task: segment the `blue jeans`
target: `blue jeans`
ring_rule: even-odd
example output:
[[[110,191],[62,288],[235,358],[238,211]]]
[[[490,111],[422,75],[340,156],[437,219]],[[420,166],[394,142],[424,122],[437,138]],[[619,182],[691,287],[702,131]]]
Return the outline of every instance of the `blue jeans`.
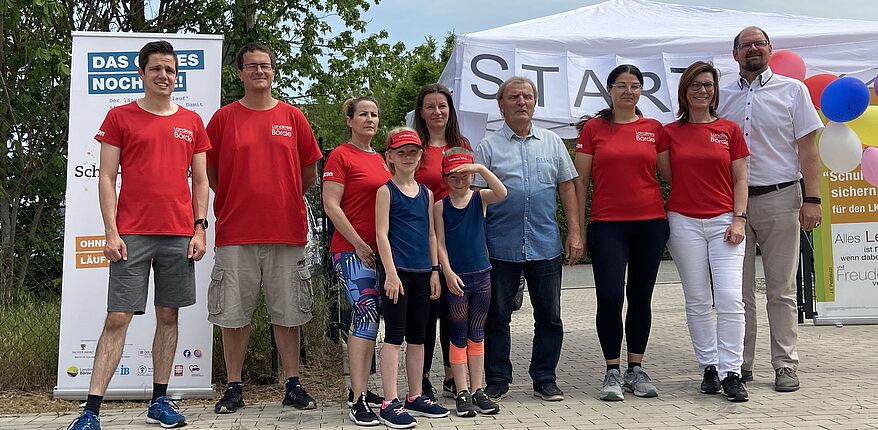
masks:
[[[556,380],[556,368],[559,361],[563,338],[560,301],[562,260],[560,256],[553,259],[518,262],[510,262],[491,259],[491,301],[485,328],[485,371],[487,384],[512,383],[512,364],[510,360],[511,341],[510,326],[514,298],[518,290],[522,272],[527,282],[535,321],[533,343],[529,373],[534,383],[539,383]]]

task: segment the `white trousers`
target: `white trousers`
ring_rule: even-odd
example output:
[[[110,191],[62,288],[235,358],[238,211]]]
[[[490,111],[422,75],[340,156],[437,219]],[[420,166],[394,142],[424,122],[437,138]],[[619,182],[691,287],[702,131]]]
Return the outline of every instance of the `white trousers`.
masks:
[[[702,371],[709,365],[716,366],[721,379],[725,378],[728,372],[740,373],[743,360],[743,346],[745,327],[745,318],[742,291],[743,264],[745,243],[734,245],[724,240],[724,233],[733,220],[732,212],[708,219],[691,218],[675,212],[669,212],[670,236],[668,246],[678,270],[683,286],[688,327],[699,367]]]

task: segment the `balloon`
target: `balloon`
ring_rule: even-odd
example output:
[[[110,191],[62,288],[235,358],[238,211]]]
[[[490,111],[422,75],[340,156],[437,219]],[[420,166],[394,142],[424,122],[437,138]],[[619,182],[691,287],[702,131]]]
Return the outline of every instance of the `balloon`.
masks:
[[[827,85],[838,78],[834,75],[828,74],[817,74],[805,79],[804,82],[808,89],[813,103],[817,109],[820,109],[820,98]]]
[[[878,148],[870,147],[863,151],[861,171],[866,181],[872,185],[878,188]]]
[[[806,68],[804,60],[799,55],[792,51],[775,51],[771,56],[769,60],[769,66],[774,73],[793,78],[801,81],[805,79]]]
[[[865,83],[854,77],[847,76],[835,80],[826,87],[821,97],[820,105],[824,115],[832,121],[837,122],[845,122],[850,121],[860,116],[866,109],[870,100],[869,90]]]
[[[853,171],[860,163],[862,156],[862,146],[858,137],[847,125],[835,122],[830,122],[825,128],[820,136],[818,148],[820,157],[824,165],[832,171],[839,173],[844,173]]]
[[[878,106],[868,106],[864,113],[862,115],[846,124],[857,134],[863,145],[869,146],[878,147]]]

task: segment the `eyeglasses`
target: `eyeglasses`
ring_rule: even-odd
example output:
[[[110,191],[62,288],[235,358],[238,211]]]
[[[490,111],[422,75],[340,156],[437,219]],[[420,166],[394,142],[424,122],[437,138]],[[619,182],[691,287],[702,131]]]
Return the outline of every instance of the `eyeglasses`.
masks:
[[[243,69],[250,72],[254,72],[260,69],[260,68],[264,71],[269,72],[273,70],[273,66],[269,63],[248,63],[243,65]]]
[[[712,91],[715,87],[715,82],[703,82],[693,81],[688,86],[689,90],[694,91],[699,91],[702,87],[707,91]]]
[[[757,48],[766,48],[769,44],[769,40],[759,40],[757,41],[744,43],[740,43],[735,47],[739,50],[750,49],[753,45]]]
[[[642,90],[642,85],[640,84],[628,84],[621,83],[617,84],[611,85],[611,88],[621,91],[629,90],[632,92],[638,92]]]

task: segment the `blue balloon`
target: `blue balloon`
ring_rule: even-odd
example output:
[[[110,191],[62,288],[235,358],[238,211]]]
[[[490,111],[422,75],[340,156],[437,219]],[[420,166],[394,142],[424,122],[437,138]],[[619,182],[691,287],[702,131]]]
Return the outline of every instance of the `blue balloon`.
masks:
[[[821,96],[820,104],[823,114],[832,121],[837,122],[847,122],[855,119],[864,113],[870,102],[870,93],[868,88],[865,83],[856,78],[848,76],[837,79],[828,85]]]

